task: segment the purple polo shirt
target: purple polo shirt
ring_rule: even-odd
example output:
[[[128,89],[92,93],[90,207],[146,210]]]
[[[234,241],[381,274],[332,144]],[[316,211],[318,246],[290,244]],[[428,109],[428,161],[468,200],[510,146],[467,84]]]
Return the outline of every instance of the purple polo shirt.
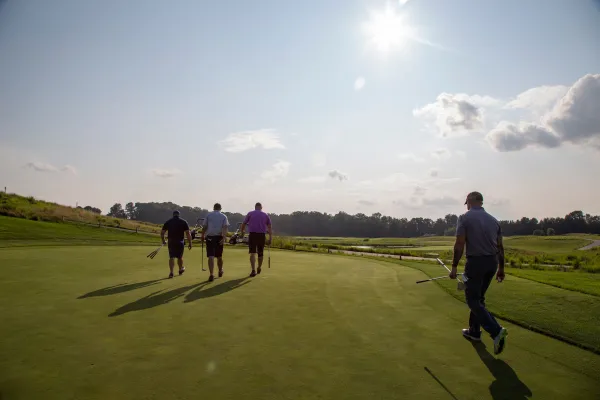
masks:
[[[244,220],[244,224],[248,225],[248,232],[263,233],[267,233],[267,226],[272,224],[269,215],[265,213],[261,210],[255,210],[248,213]]]

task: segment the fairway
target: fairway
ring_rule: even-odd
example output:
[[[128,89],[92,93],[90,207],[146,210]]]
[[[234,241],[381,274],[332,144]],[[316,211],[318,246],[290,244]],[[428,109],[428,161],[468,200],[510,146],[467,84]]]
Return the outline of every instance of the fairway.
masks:
[[[185,254],[187,272],[168,281],[167,254],[162,252],[153,260],[146,258],[153,246],[98,246],[15,248],[0,249],[0,311],[2,318],[0,333],[0,399],[29,399],[409,399],[598,399],[600,395],[600,356],[508,323],[509,334],[506,351],[495,358],[491,340],[486,336],[483,346],[474,346],[460,336],[469,315],[466,306],[433,283],[414,284],[427,275],[415,269],[387,262],[356,257],[271,250],[272,269],[264,265],[262,274],[250,279],[246,247],[225,248],[225,276],[207,284],[208,273],[200,270],[200,246]]]

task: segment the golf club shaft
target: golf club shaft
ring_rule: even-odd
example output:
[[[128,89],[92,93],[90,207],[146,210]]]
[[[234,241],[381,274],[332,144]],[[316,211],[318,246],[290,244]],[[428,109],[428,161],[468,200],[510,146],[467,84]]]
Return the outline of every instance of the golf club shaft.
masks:
[[[417,281],[416,283],[420,283],[436,280],[440,279],[449,278],[449,276],[439,276],[441,277],[437,277],[424,280]]]

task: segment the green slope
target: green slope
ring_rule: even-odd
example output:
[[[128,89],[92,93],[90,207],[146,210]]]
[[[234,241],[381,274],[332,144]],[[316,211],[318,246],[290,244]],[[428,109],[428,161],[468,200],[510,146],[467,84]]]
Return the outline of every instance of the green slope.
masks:
[[[246,249],[225,249],[225,277],[206,284],[207,273],[200,271],[200,251],[196,248],[185,254],[188,270],[184,275],[168,281],[165,254],[148,261],[145,247],[104,247],[0,248],[0,315],[0,391],[3,399],[203,399],[491,399],[597,399],[600,395],[600,356],[510,324],[507,351],[497,358],[491,355],[491,340],[484,339],[485,347],[475,348],[459,335],[469,314],[465,306],[435,285],[413,283],[426,275],[417,270],[381,261],[272,250],[272,268],[250,280]],[[497,284],[490,293],[499,293]]]
[[[160,237],[156,235],[132,232],[111,228],[77,224],[34,221],[23,219],[0,216],[0,247],[23,246],[70,245],[108,244],[112,245],[151,244],[160,244]]]

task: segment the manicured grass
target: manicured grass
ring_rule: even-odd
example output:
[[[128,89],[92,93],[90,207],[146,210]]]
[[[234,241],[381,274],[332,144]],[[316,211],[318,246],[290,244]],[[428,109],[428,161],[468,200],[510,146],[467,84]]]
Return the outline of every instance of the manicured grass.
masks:
[[[0,248],[0,315],[0,391],[3,399],[278,399],[528,399],[597,399],[600,395],[600,356],[510,324],[507,348],[498,358],[491,355],[491,340],[484,338],[484,345],[475,347],[459,335],[469,314],[465,306],[432,283],[414,284],[426,275],[414,268],[360,258],[272,250],[272,268],[248,280],[247,249],[225,249],[225,276],[206,284],[207,273],[200,271],[200,250],[186,252],[187,273],[172,280],[162,280],[167,274],[165,253],[153,260],[146,259],[147,247],[79,247],[20,248]],[[490,304],[498,304],[498,298],[513,290],[518,278],[510,277],[504,286],[494,285],[490,291]],[[547,297],[538,297],[542,308]],[[559,318],[564,310],[556,309]]]
[[[556,336],[600,353],[600,298],[596,296],[563,289],[527,279],[523,279],[509,274],[503,283],[492,282],[492,289],[486,297],[486,302],[489,310],[500,317],[505,318],[530,328]],[[441,266],[432,263],[401,261],[401,265],[407,265],[425,272],[429,277],[442,276],[446,272]],[[454,297],[464,302],[464,291],[456,291],[456,281],[444,280],[434,281]],[[566,275],[577,274],[562,272]],[[398,262],[396,259],[387,262]],[[458,272],[463,272],[461,267]]]
[[[25,246],[64,245],[109,244],[113,245],[138,244],[160,244],[160,237],[155,235],[123,231],[116,229],[66,223],[43,222],[0,216],[0,247]]]
[[[507,268],[506,272],[512,275],[569,290],[576,291],[593,295],[600,296],[600,274],[593,274],[577,272],[543,271],[518,269],[512,268]]]
[[[514,237],[505,241],[505,248],[522,250],[534,252],[553,253],[563,253],[576,250],[590,243],[588,240],[578,238],[574,238],[566,236],[547,237],[529,236],[522,236],[518,237]]]

